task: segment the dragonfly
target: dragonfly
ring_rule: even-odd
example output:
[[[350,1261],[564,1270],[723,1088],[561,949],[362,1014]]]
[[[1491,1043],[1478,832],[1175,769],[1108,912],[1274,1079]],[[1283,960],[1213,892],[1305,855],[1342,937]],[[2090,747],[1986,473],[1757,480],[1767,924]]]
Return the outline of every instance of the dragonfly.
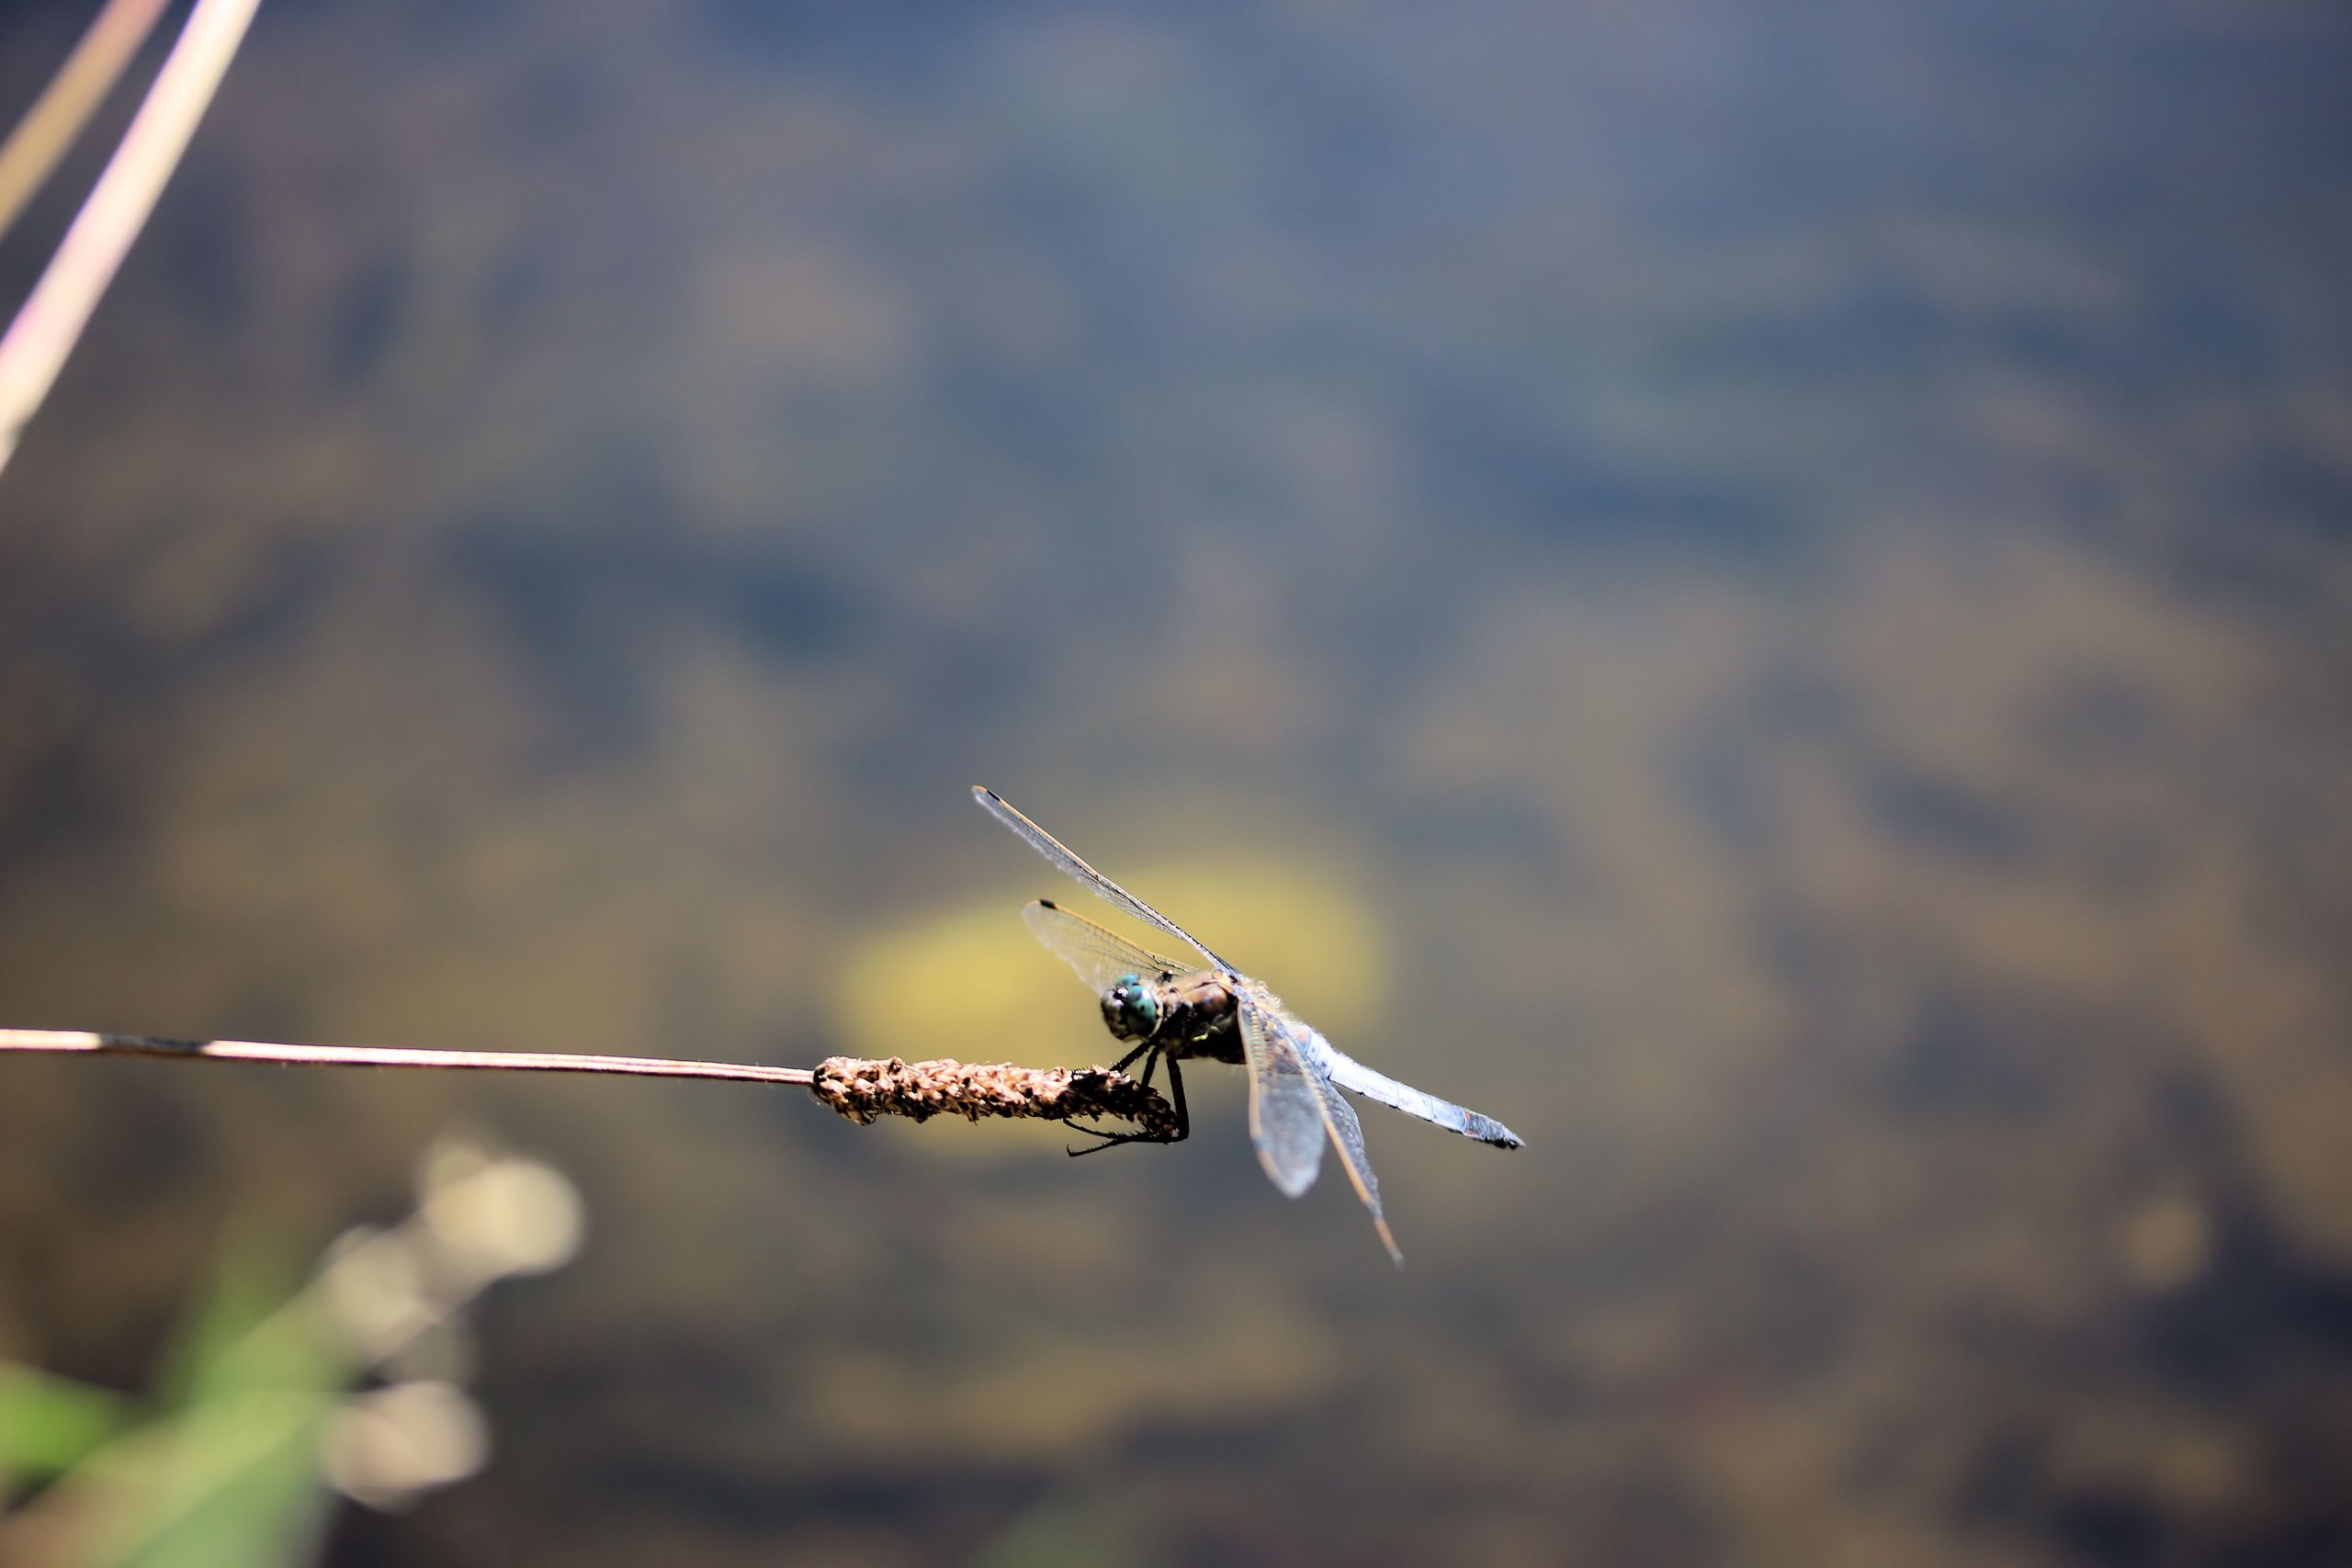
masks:
[[[1110,904],[1185,944],[1206,964],[1161,956],[1046,898],[1028,903],[1023,916],[1031,931],[1096,992],[1112,1035],[1134,1047],[1114,1066],[1120,1072],[1142,1057],[1145,1087],[1165,1062],[1175,1120],[1173,1135],[1094,1133],[1102,1141],[1079,1154],[1129,1142],[1181,1142],[1191,1128],[1179,1063],[1202,1058],[1247,1067],[1249,1129],[1260,1163],[1276,1189],[1295,1199],[1317,1180],[1327,1142],[1331,1145],[1392,1259],[1404,1260],[1383,1212],[1357,1118],[1341,1088],[1487,1145],[1516,1150],[1523,1142],[1501,1122],[1386,1077],[1347,1055],[1290,1010],[1264,983],[1242,973],[1165,915],[1116,884],[986,786],[975,785],[974,799],[1058,869]]]

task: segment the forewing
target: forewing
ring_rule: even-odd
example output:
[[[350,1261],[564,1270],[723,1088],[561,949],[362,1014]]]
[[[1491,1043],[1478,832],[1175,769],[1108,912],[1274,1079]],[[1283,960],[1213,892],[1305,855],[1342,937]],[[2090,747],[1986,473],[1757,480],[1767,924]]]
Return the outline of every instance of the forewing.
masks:
[[[1311,1187],[1318,1172],[1326,1134],[1325,1115],[1317,1086],[1324,1082],[1302,1057],[1279,1019],[1246,991],[1239,998],[1239,1018],[1249,1077],[1249,1127],[1261,1164],[1272,1183],[1287,1196],[1297,1198]]]
[[[1162,930],[1196,950],[1218,970],[1232,973],[1232,967],[1177,924],[1101,874],[1029,818],[984,786],[975,785],[972,791],[977,801],[1059,869],[1117,908]]]
[[[1101,925],[1076,915],[1048,900],[1036,900],[1024,907],[1023,919],[1033,932],[1045,946],[1069,964],[1090,988],[1099,995],[1111,989],[1130,974],[1147,980],[1181,975],[1193,967],[1145,950]]]

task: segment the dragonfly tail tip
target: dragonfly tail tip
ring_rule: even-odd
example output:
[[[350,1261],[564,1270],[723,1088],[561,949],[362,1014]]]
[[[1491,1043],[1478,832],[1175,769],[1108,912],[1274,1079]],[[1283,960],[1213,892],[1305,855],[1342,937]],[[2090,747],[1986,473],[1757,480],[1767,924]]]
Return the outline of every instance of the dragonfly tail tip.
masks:
[[[1508,1127],[1489,1118],[1480,1117],[1473,1134],[1480,1142],[1507,1150],[1515,1150],[1524,1146],[1522,1140]]]

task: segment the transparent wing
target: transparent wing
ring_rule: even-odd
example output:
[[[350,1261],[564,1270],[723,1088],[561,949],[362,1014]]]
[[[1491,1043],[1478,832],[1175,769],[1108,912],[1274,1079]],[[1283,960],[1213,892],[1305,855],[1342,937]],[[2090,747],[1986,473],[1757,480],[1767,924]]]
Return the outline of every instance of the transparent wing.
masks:
[[[1294,1053],[1309,1062],[1309,1077],[1317,1095],[1318,1114],[1355,1191],[1367,1209],[1383,1243],[1394,1261],[1401,1265],[1404,1258],[1384,1217],[1375,1178],[1364,1146],[1360,1123],[1351,1107],[1322,1068],[1338,1054],[1310,1027],[1288,1014],[1276,1014],[1272,1021],[1295,1042]]]
[[[1249,1075],[1249,1127],[1261,1164],[1272,1183],[1287,1196],[1297,1198],[1311,1187],[1318,1173],[1325,1136],[1324,1116],[1317,1087],[1321,1080],[1302,1057],[1275,1014],[1271,1014],[1245,990],[1240,996],[1239,1019]]]
[[[1401,1265],[1404,1258],[1385,1219],[1378,1195],[1377,1182],[1363,1145],[1359,1121],[1350,1105],[1330,1080],[1316,1074],[1314,1079],[1329,1134],[1337,1147],[1351,1185],[1367,1209],[1382,1242],[1394,1262]]]
[[[977,801],[1059,869],[1114,906],[1182,941],[1208,959],[1213,966],[1228,974],[1236,973],[1231,966],[1171,920],[1101,874],[1029,818],[984,786],[975,785],[972,791]]]
[[[1523,1146],[1519,1137],[1499,1122],[1395,1080],[1347,1056],[1325,1042],[1323,1049],[1324,1066],[1330,1077],[1341,1087],[1442,1127],[1499,1147],[1515,1149]]]
[[[1179,963],[1143,949],[1113,931],[1045,899],[1032,902],[1023,908],[1023,919],[1044,946],[1066,962],[1098,996],[1112,989],[1125,976],[1135,975],[1148,980],[1182,975],[1193,967],[1190,963]]]

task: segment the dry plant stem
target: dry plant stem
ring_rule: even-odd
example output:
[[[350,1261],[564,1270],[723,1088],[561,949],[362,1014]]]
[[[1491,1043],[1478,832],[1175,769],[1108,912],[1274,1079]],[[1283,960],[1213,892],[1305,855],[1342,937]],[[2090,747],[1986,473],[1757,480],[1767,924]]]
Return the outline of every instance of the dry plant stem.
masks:
[[[146,1036],[0,1029],[0,1050],[55,1054],[110,1054],[187,1059],[220,1059],[286,1065],[340,1066],[401,1068],[592,1073],[679,1078],[708,1078],[808,1086],[815,1077],[809,1070],[752,1065],[575,1054],[477,1052],[275,1043],[232,1041],[177,1041]]]
[[[196,0],[190,17],[103,174],[27,301],[0,342],[0,469],[5,469],[24,427],[40,406],[168,179],[245,32],[258,0]]]
[[[4,235],[88,121],[153,28],[169,0],[108,0],[78,45],[0,149],[0,235]]]
[[[1040,1069],[1001,1064],[829,1058],[813,1070],[755,1065],[578,1054],[478,1052],[166,1039],[81,1032],[0,1030],[0,1054],[122,1055],[189,1060],[231,1060],[280,1065],[579,1073],[785,1084],[808,1088],[820,1103],[863,1125],[889,1113],[921,1121],[941,1114],[1042,1120],[1114,1119],[1132,1122],[1148,1138],[1172,1139],[1177,1126],[1172,1111],[1159,1093],[1118,1072],[1100,1067]]]

